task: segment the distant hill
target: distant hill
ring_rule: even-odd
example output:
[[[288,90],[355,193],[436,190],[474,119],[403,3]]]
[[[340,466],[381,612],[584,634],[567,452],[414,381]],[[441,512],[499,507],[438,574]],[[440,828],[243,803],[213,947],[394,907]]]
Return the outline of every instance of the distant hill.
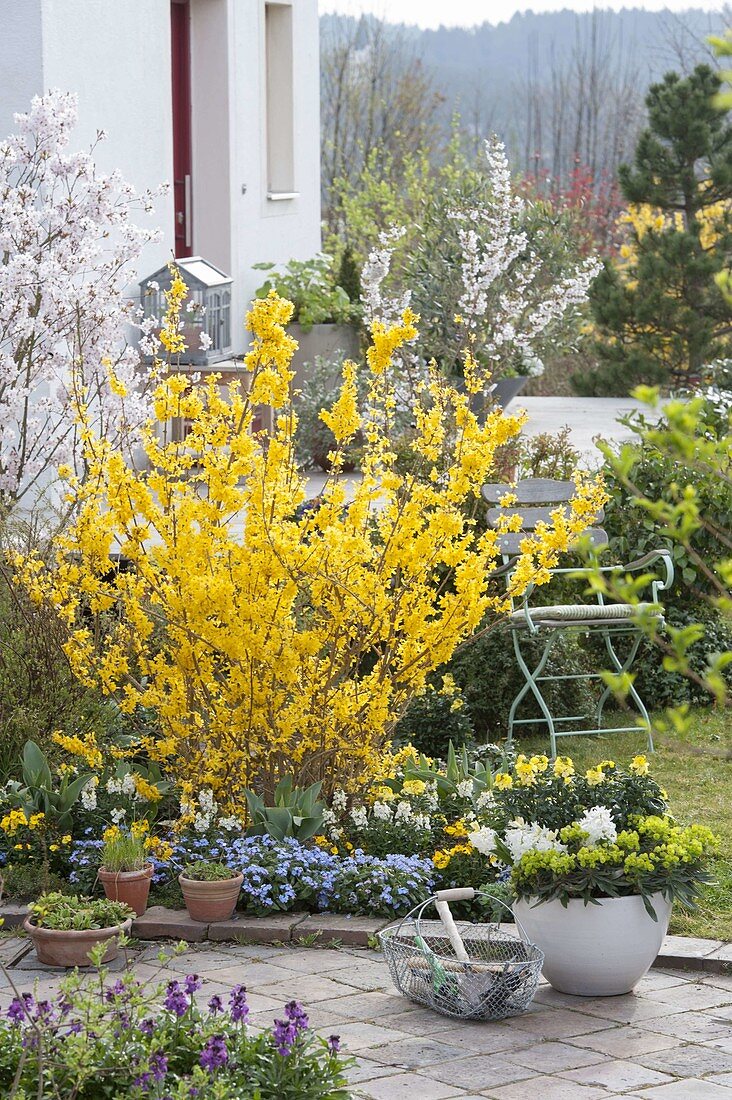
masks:
[[[723,16],[691,9],[683,13],[653,12],[633,8],[619,11],[524,13],[496,26],[485,23],[478,27],[425,30],[401,26],[392,31],[408,48],[418,52],[444,98],[445,120],[458,110],[465,128],[479,138],[494,130],[507,142],[516,166],[526,171],[565,172],[572,159],[579,159],[595,171],[614,170],[618,161],[630,155],[643,115],[642,99],[649,84],[671,69],[688,72],[698,61],[712,57],[704,38],[724,28]],[[331,36],[357,29],[358,21],[346,16],[321,16],[321,37],[325,49]]]

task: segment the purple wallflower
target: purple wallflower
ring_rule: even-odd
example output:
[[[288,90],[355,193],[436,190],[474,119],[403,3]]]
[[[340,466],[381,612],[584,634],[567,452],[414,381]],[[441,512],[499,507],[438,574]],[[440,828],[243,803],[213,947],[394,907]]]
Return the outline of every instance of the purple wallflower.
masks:
[[[328,1047],[331,1054],[337,1054],[340,1050],[340,1036],[335,1034],[328,1037]]]
[[[188,974],[184,981],[184,989],[187,994],[191,995],[201,988],[203,982],[197,974]]]
[[[309,1019],[302,1005],[298,1002],[294,1000],[287,1003],[285,1007],[285,1014],[292,1023],[297,1034],[301,1031],[307,1029],[309,1023]]]
[[[286,1021],[275,1019],[272,1034],[274,1043],[279,1054],[283,1056],[288,1056],[297,1037],[297,1032],[291,1021]]]
[[[168,1058],[160,1052],[156,1052],[151,1055],[149,1061],[149,1071],[154,1081],[159,1082],[163,1080],[167,1072],[168,1066]]]
[[[224,1036],[219,1034],[209,1037],[199,1058],[199,1063],[201,1067],[211,1073],[228,1062],[228,1052]]]
[[[230,1015],[233,1022],[244,1022],[249,1012],[249,1007],[246,1001],[246,987],[240,983],[232,988],[229,999]]]
[[[213,995],[208,1002],[208,1009],[213,1014],[217,1014],[223,1010],[223,1001],[219,995]]]
[[[189,1005],[188,998],[177,979],[168,983],[164,1000],[164,1007],[176,1016],[180,1018],[188,1011]]]
[[[105,991],[105,1000],[109,1003],[113,1002],[115,998],[121,996],[125,991],[125,983],[118,979],[112,986]]]
[[[148,1037],[151,1037],[154,1031],[155,1023],[152,1018],[147,1018],[140,1022],[139,1028],[142,1034]]]
[[[13,1022],[19,1024],[29,1015],[34,1003],[34,997],[29,993],[24,993],[20,998],[14,997],[9,1006],[6,1015]]]
[[[79,1034],[82,1029],[82,1023],[78,1019],[71,1022],[68,1029],[69,1034]]]

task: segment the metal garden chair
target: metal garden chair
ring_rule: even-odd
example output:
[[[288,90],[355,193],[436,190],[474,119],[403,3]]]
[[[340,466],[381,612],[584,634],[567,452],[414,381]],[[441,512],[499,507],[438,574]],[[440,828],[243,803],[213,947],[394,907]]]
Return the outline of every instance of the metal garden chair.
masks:
[[[613,690],[607,685],[597,702],[594,727],[575,729],[575,723],[586,723],[586,715],[552,715],[542,684],[564,680],[601,679],[600,672],[583,672],[554,675],[544,674],[552,649],[564,631],[602,635],[613,670],[618,673],[630,673],[643,635],[638,615],[654,616],[662,626],[663,610],[658,601],[658,593],[672,586],[674,573],[672,558],[667,550],[659,548],[630,563],[599,566],[602,572],[633,573],[660,564],[663,575],[654,575],[650,581],[651,601],[636,605],[604,602],[603,593],[596,593],[595,602],[532,606],[529,600],[535,585],[531,584],[519,603],[513,600],[509,623],[517,662],[526,680],[513,701],[509,713],[507,745],[511,747],[515,726],[543,724],[548,728],[552,758],[557,757],[557,737],[583,734],[641,732],[647,733],[649,750],[654,751],[648,711],[631,679],[629,694],[640,715],[639,725],[603,727],[603,710]],[[495,529],[502,517],[518,514],[522,517],[522,530],[500,535],[498,541],[504,562],[494,575],[505,575],[508,588],[521,543],[540,521],[550,522],[552,510],[570,500],[576,491],[573,482],[544,479],[528,479],[513,486],[506,484],[483,485],[482,496],[488,504],[487,523]],[[518,708],[530,692],[543,715],[536,718],[516,718]],[[552,575],[564,574],[580,580],[592,572],[591,567],[563,567],[552,570]],[[607,533],[600,527],[593,527],[586,534],[594,547],[600,548],[608,544]],[[524,652],[527,639],[543,641],[544,645],[538,663]],[[623,635],[630,636],[630,645],[624,657],[616,650],[616,640]],[[506,494],[512,494],[517,502],[508,507],[498,506]],[[605,515],[602,511],[595,518],[600,523]]]

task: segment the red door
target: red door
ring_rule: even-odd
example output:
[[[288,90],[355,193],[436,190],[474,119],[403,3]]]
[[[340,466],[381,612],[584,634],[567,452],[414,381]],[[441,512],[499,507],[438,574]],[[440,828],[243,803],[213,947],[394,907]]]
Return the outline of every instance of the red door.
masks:
[[[191,141],[191,85],[190,62],[190,0],[171,0],[172,96],[175,231],[175,257],[185,257],[192,255],[192,233],[191,174],[192,164]]]

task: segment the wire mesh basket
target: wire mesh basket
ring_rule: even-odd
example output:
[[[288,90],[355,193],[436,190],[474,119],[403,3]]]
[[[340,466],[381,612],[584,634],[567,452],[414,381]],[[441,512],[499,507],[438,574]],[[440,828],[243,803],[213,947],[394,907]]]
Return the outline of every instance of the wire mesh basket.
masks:
[[[498,924],[455,923],[449,908],[449,901],[470,901],[479,895],[503,903],[486,892],[466,888],[439,891],[416,906],[399,922],[385,928],[377,934],[395,986],[407,998],[448,1017],[470,1020],[498,1020],[523,1013],[532,1002],[545,956],[535,945],[529,942],[521,925],[516,922],[520,937],[504,932]],[[434,904],[440,920],[424,919],[424,911]]]

